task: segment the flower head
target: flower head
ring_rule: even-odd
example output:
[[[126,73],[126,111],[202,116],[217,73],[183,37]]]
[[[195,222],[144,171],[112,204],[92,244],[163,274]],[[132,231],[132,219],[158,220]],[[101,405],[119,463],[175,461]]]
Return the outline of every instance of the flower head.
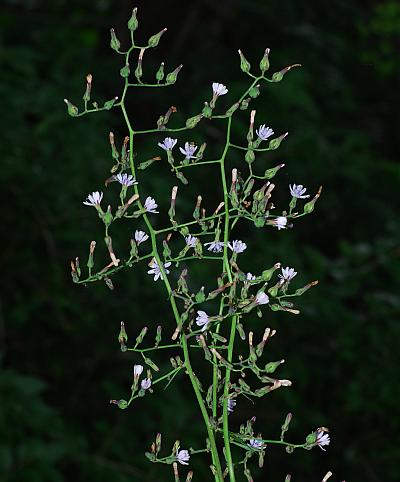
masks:
[[[229,398],[227,404],[227,409],[229,413],[232,413],[234,411],[234,407],[236,406],[237,401],[234,399]]]
[[[240,240],[235,240],[231,243],[228,243],[228,247],[234,252],[236,253],[240,253],[244,251],[247,247],[246,243],[245,243]]]
[[[303,185],[299,185],[293,184],[294,185],[289,185],[291,195],[296,198],[300,199],[304,199],[310,197],[307,193],[307,196],[305,193],[307,189],[308,188],[303,187]]]
[[[179,447],[176,456],[177,459],[180,464],[184,465],[188,465],[188,462],[190,458],[190,454],[189,454],[188,450],[179,450]]]
[[[209,247],[207,249],[212,252],[216,253],[223,252],[224,242],[216,241],[213,242],[205,243],[204,245]]]
[[[136,180],[132,175],[124,173],[122,175],[121,173],[115,176],[115,177],[118,182],[122,185],[127,187],[132,185],[137,184]]]
[[[297,272],[293,268],[285,267],[287,268],[282,268],[282,274],[279,274],[278,277],[282,280],[288,282],[290,282],[297,274]]]
[[[147,197],[145,201],[144,207],[147,212],[155,213],[159,213],[156,210],[158,206],[158,205],[155,200],[151,197]]]
[[[260,450],[264,448],[264,444],[262,440],[256,439],[250,439],[248,443],[249,446],[255,449]]]
[[[139,364],[135,364],[134,367],[133,372],[135,377],[139,377],[142,373],[144,368],[143,366]]]
[[[82,203],[89,206],[100,207],[100,204],[103,197],[103,192],[101,192],[95,191],[97,192],[93,192],[87,196],[87,200]]]
[[[249,272],[246,275],[246,280],[248,281],[252,281],[256,279],[256,276]]]
[[[287,221],[288,221],[286,216],[280,216],[273,220],[273,225],[277,227],[279,229],[277,230],[285,229],[287,226]]]
[[[197,149],[197,146],[188,142],[185,142],[185,147],[183,148],[181,147],[179,148],[181,153],[184,154],[186,159],[195,159],[196,157],[194,154]]]
[[[188,247],[193,248],[194,248],[197,242],[198,242],[198,238],[190,234],[185,237],[185,241]]]
[[[263,292],[259,292],[256,296],[255,303],[258,305],[268,304],[269,302],[269,298],[267,294]]]
[[[214,82],[212,85],[213,95],[217,97],[223,95],[225,95],[228,91],[228,90],[224,84]]]
[[[146,241],[149,237],[144,231],[135,230],[134,238],[137,244],[140,245],[141,243]]]
[[[158,143],[158,146],[162,148],[163,150],[168,151],[172,151],[173,147],[176,145],[177,141],[177,139],[172,139],[174,138],[166,137],[163,142]]]
[[[202,327],[202,331],[204,331],[207,327],[210,320],[209,321],[209,317],[205,311],[200,310],[198,311],[197,312],[196,323],[197,325]]]
[[[316,439],[315,444],[325,451],[326,450],[322,447],[330,444],[330,437],[328,433],[324,433],[326,432],[322,429],[317,429],[317,430],[315,433]]]
[[[161,271],[161,269],[156,260],[154,257],[150,264],[151,269],[150,269],[147,273],[151,275],[154,275],[154,281],[157,281],[160,277],[162,281],[163,279],[163,275]],[[169,270],[167,269],[171,264],[171,262],[166,262],[168,263],[163,263],[165,273],[169,275]]]
[[[260,126],[256,131],[257,136],[262,140],[266,140],[275,133],[274,132],[271,128],[270,128],[265,125],[260,125]]]
[[[141,381],[141,388],[144,390],[146,390],[150,388],[152,384],[152,382],[150,378],[146,378]]]

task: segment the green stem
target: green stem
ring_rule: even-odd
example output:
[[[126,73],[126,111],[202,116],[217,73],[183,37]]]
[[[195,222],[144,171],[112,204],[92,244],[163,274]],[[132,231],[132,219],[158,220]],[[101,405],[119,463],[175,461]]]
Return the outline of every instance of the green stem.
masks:
[[[210,425],[210,421],[197,379],[193,372],[191,365],[187,340],[185,335],[181,333],[181,342],[184,354],[185,366],[201,411],[207,431],[210,442],[213,465],[216,471],[215,478],[216,482],[223,482],[223,475],[214,433]],[[161,271],[164,283],[175,319],[177,326],[180,326],[180,315],[174,298],[172,295],[172,290],[162,262],[157,249],[156,237],[156,233],[151,224],[146,213],[144,213],[143,218],[149,230],[154,256]],[[133,140],[134,132],[128,117],[123,100],[125,96],[127,88],[126,82],[121,102],[121,108],[129,131],[130,143],[130,164],[132,175],[136,177],[133,159]],[[139,195],[138,185],[134,185],[134,192]],[[142,207],[139,197],[139,205],[141,209]]]

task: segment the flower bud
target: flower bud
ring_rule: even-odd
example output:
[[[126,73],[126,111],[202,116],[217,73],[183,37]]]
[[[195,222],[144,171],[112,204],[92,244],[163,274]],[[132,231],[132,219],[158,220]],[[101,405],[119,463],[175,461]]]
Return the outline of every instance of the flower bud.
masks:
[[[70,116],[74,117],[78,115],[78,108],[70,102],[69,103],[68,99],[64,99],[64,101],[67,105],[68,113]]]
[[[126,64],[125,66],[120,69],[120,74],[123,78],[127,78],[128,77],[130,73],[130,69],[129,64]]]
[[[251,67],[250,64],[244,56],[240,49],[239,48],[238,52],[240,56],[240,60],[241,64],[240,66],[242,71],[246,73],[248,73],[249,72]]]
[[[278,72],[275,72],[273,75],[271,80],[274,82],[280,82],[285,74],[290,70],[295,67],[299,67],[302,65],[300,64],[294,64],[292,65],[287,67]]]
[[[260,62],[260,69],[263,75],[269,68],[269,56],[270,50],[268,47],[265,51],[264,55]]]
[[[111,405],[112,404],[116,404],[120,409],[126,409],[128,406],[128,402],[126,400],[122,399],[118,400],[110,400]]]
[[[253,163],[255,159],[255,155],[253,150],[247,150],[245,157],[245,161],[249,164],[251,164]]]
[[[120,331],[118,337],[118,342],[119,342],[121,346],[126,344],[126,343],[128,339],[127,332],[126,334],[124,323],[125,322],[121,321]]]
[[[278,148],[280,145],[283,139],[287,137],[288,133],[287,131],[286,133],[282,135],[277,138],[273,139],[269,142],[269,148],[270,150],[274,150]]]
[[[134,32],[138,27],[137,12],[137,8],[134,8],[131,16],[128,22],[128,29],[132,32]]]
[[[264,174],[265,179],[272,179],[276,174],[279,170],[285,166],[285,164],[281,164],[273,168],[266,170]]]
[[[189,128],[194,128],[200,121],[203,117],[203,114],[199,114],[195,116],[187,119],[186,122],[186,127]]]
[[[111,28],[110,31],[111,34],[110,45],[112,49],[118,52],[120,47],[120,42],[117,37],[113,28]]]
[[[117,96],[112,99],[104,103],[103,107],[105,110],[109,110],[113,107],[115,103],[118,99],[118,97]]]
[[[202,111],[202,115],[206,118],[211,118],[213,110],[212,109],[206,101],[205,104],[205,105]]]
[[[150,359],[146,357],[145,356],[144,361],[145,363],[155,371],[159,372],[159,367]]]
[[[303,208],[303,212],[307,214],[311,213],[314,209],[314,206],[320,195],[322,191],[322,187],[321,185],[317,193],[312,200],[305,204]]]
[[[275,372],[277,367],[281,364],[284,363],[284,360],[280,360],[275,362],[270,362],[265,365],[265,371],[270,374]]]
[[[202,286],[198,292],[197,292],[195,296],[195,300],[197,303],[201,303],[205,301],[205,299],[204,286]]]
[[[156,47],[159,43],[161,37],[167,30],[167,28],[164,28],[164,29],[149,38],[148,43],[148,47]]]
[[[257,85],[253,87],[249,90],[249,93],[248,93],[251,98],[257,98],[259,96],[260,92],[259,85]]]
[[[181,65],[177,67],[174,71],[168,74],[166,78],[166,84],[169,85],[173,84],[176,82],[178,74],[182,68],[183,67],[182,63]]]
[[[164,78],[164,62],[162,62],[156,74],[156,78],[158,82],[162,81]]]
[[[273,267],[267,270],[264,270],[261,275],[263,281],[269,281],[271,278],[274,272],[278,269],[280,269],[281,265],[280,263],[276,263]]]
[[[240,104],[238,103],[233,104],[226,112],[225,115],[230,116],[240,107]]]

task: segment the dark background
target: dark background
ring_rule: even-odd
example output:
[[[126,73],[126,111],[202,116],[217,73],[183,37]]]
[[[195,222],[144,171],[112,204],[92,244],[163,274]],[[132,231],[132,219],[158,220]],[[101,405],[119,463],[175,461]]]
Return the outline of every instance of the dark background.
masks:
[[[108,399],[127,396],[134,357],[120,352],[116,338],[120,321],[125,320],[132,340],[145,324],[152,327],[166,318],[164,295],[145,274],[145,266],[117,276],[113,293],[102,284],[79,286],[71,284],[68,261],[78,255],[85,263],[88,243],[103,236],[94,212],[81,204],[88,193],[101,187],[111,166],[107,133],[113,129],[120,143],[126,132],[117,111],[72,119],[65,113],[64,96],[79,104],[87,72],[94,74],[93,97],[101,102],[120,93],[120,59],[109,47],[109,28],[114,25],[122,42],[126,41],[125,23],[133,6],[139,6],[139,38],[143,40],[168,25],[161,47],[145,57],[145,76],[150,80],[162,59],[170,70],[182,62],[185,66],[175,87],[157,92],[132,92],[128,104],[134,124],[151,128],[172,103],[178,107],[174,125],[199,112],[214,80],[226,84],[234,95],[244,89],[248,81],[238,66],[237,49],[241,48],[256,68],[266,46],[271,49],[272,72],[296,62],[304,67],[290,72],[280,84],[268,86],[256,104],[258,121],[290,135],[281,148],[261,161],[271,167],[282,161],[288,166],[277,177],[277,203],[287,207],[287,184],[303,183],[314,193],[321,183],[325,189],[315,212],[287,231],[243,229],[238,233],[250,246],[243,258],[249,270],[256,271],[279,261],[297,269],[296,287],[318,278],[321,284],[300,299],[301,316],[272,316],[265,322],[279,331],[265,358],[287,360],[279,375],[294,381],[292,389],[279,390],[256,404],[241,402],[231,420],[235,426],[256,413],[256,429],[275,438],[287,411],[295,413],[289,438],[296,441],[318,426],[331,427],[332,444],[327,451],[297,451],[291,456],[278,447],[268,449],[266,464],[258,480],[282,481],[289,471],[295,481],[319,481],[329,468],[337,480],[373,482],[399,480],[399,430],[398,399],[400,278],[398,198],[400,171],[397,163],[400,8],[398,2],[235,0],[178,2],[82,1],[4,1],[0,13],[1,182],[2,186],[1,226],[2,282],[0,314],[0,479],[8,482],[109,481],[114,482],[172,480],[170,467],[149,464],[143,455],[158,431],[164,434],[166,456],[176,438],[198,449],[204,433],[191,391],[182,377],[167,391],[158,390],[124,412],[108,404]],[[173,180],[166,169],[146,170],[147,188],[165,208]],[[207,171],[195,180],[204,194],[214,189]],[[249,111],[239,116],[234,135],[245,137]],[[195,480],[209,480],[200,457],[195,458]],[[218,143],[221,132],[211,127],[205,134]],[[180,204],[181,216],[190,216],[192,205]]]

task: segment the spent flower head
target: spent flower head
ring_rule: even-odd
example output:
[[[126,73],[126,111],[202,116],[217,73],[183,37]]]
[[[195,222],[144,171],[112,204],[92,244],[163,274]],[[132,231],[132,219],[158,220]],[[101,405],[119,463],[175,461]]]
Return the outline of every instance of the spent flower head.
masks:
[[[289,185],[291,195],[296,198],[300,199],[304,199],[310,197],[310,195],[305,193],[307,189],[303,185],[299,184],[301,185],[292,184],[294,185]]]

